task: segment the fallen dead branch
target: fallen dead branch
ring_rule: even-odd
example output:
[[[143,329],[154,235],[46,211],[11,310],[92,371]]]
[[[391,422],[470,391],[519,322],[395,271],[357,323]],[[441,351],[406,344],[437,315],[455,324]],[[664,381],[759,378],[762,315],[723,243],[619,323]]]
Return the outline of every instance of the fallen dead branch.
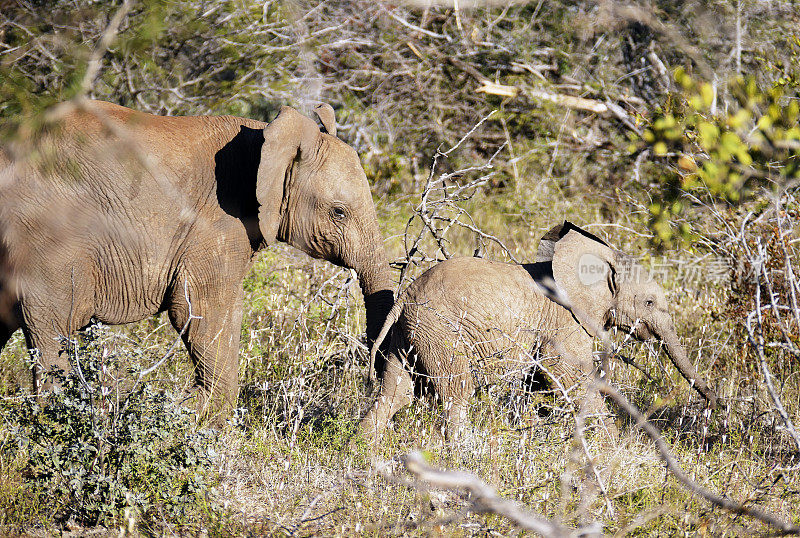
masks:
[[[428,465],[420,452],[414,452],[402,458],[405,468],[418,480],[426,482],[436,487],[452,490],[457,489],[464,489],[471,494],[471,511],[479,513],[494,513],[507,518],[523,529],[530,530],[545,536],[558,537],[600,535],[599,529],[593,526],[585,529],[574,529],[555,522],[535,513],[531,512],[519,503],[498,496],[493,488],[471,473],[460,471],[448,471],[440,470]]]
[[[554,93],[536,89],[528,89],[526,94],[537,99],[551,102],[561,106],[578,110],[583,110],[599,114],[603,114],[608,112],[609,108],[606,104],[596,100],[567,95]]]
[[[634,132],[641,133],[640,129],[623,107],[608,98],[604,102],[594,99],[558,93],[530,87],[519,88],[515,86],[501,84],[490,80],[474,67],[456,58],[447,58],[447,61],[455,67],[470,75],[481,84],[475,91],[479,93],[484,93],[513,99],[521,93],[526,96],[541,101],[547,101],[566,108],[585,111],[602,115],[612,115]]]

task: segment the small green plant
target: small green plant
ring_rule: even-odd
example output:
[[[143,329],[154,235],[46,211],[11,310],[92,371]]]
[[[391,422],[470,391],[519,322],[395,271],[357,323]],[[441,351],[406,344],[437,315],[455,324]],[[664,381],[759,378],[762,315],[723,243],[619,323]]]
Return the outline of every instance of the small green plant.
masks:
[[[635,148],[652,150],[655,157],[666,164],[657,180],[661,187],[659,195],[650,204],[650,225],[659,243],[670,244],[678,236],[691,237],[691,229],[687,222],[680,223],[677,236],[672,223],[686,208],[688,199],[700,200],[708,204],[736,205],[751,199],[761,190],[784,186],[800,177],[800,107],[798,100],[800,85],[796,69],[782,70],[779,78],[768,84],[759,83],[755,76],[741,77],[730,82],[726,88],[729,98],[724,102],[716,88],[707,82],[698,81],[679,67],[673,76],[680,89],[669,97],[662,110],[654,116]],[[800,40],[794,38],[790,43],[796,56],[800,59]]]
[[[14,462],[22,477],[25,496],[36,498],[41,513],[63,522],[72,519],[83,525],[109,524],[118,519],[125,509],[130,513],[131,508],[143,518],[156,512],[174,522],[194,505],[212,478],[211,463],[214,455],[211,432],[196,431],[194,412],[184,407],[170,394],[141,381],[134,368],[124,368],[127,358],[104,335],[105,328],[95,325],[64,347],[72,363],[72,371],[67,374],[55,368],[51,373],[59,385],[40,399],[30,396],[2,401],[0,411],[5,419],[5,431],[0,433],[0,460]]]

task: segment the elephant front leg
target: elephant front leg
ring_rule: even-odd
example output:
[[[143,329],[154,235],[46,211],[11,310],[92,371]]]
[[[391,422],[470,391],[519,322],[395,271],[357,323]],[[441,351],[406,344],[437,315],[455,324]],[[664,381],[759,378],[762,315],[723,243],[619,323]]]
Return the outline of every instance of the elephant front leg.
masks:
[[[578,337],[564,342],[549,343],[545,348],[549,370],[566,392],[564,396],[575,398],[586,418],[599,421],[599,425],[608,441],[615,442],[619,437],[619,430],[616,424],[614,415],[610,412],[601,393],[591,389],[595,376],[600,376],[605,372],[604,379],[608,380],[607,360],[603,360],[601,364],[595,365],[593,357],[594,340],[586,338],[578,332]]]
[[[60,378],[53,375],[53,369],[60,370],[65,376],[72,370],[67,350],[62,351],[61,341],[64,335],[53,331],[41,331],[26,327],[22,329],[25,334],[26,344],[30,351],[36,350],[36,361],[32,367],[32,384],[34,391],[38,394],[52,390],[54,386],[61,384]]]
[[[73,368],[70,361],[71,346],[62,349],[65,338],[71,338],[74,331],[89,321],[89,315],[77,313],[73,316],[69,310],[62,320],[55,314],[51,308],[37,304],[22,304],[21,309],[23,322],[22,327],[28,349],[35,354],[35,362],[32,366],[32,384],[34,391],[38,394],[49,391],[55,386],[60,385],[63,378],[59,375],[54,375],[53,370],[60,370],[65,377]],[[9,329],[15,328],[11,325]]]
[[[619,437],[620,433],[613,415],[609,410],[602,395],[599,391],[588,388],[582,398],[582,404],[588,416],[597,418],[601,421],[600,425],[604,431],[608,440],[614,443]],[[592,381],[590,377],[585,384],[591,387]]]
[[[211,419],[213,423],[219,423],[227,417],[236,405],[238,396],[238,354],[241,332],[243,291],[239,288],[229,291],[228,302],[189,291],[189,302],[183,297],[173,303],[169,310],[170,321],[178,332],[184,331],[182,337],[193,363],[195,370],[195,383],[198,390],[197,399],[197,410],[201,417]]]
[[[400,409],[410,404],[413,399],[413,380],[396,353],[392,353],[388,358],[383,376],[379,395],[360,423],[359,428],[363,436],[369,444],[377,443],[379,437],[387,427],[390,420]]]

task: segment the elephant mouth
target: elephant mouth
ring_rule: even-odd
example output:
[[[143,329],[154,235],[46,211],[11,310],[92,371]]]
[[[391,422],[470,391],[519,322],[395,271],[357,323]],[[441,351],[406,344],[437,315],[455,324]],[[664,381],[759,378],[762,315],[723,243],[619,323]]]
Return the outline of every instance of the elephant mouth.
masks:
[[[652,340],[657,338],[656,334],[643,320],[633,320],[609,319],[604,326],[607,331],[613,327],[627,334],[634,336],[637,340],[644,341]]]
[[[324,258],[331,263],[339,267],[350,269],[357,269],[353,265],[349,264],[340,256],[330,256]]]
[[[634,334],[637,338],[644,341],[649,340],[655,339],[658,337],[656,335],[647,324],[641,322],[633,328]]]

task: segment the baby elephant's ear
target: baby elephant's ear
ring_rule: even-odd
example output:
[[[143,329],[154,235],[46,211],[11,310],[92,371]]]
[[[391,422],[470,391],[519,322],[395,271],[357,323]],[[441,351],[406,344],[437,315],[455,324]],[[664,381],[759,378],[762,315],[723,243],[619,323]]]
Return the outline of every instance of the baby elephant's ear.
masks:
[[[566,221],[562,224],[559,224],[550,229],[540,240],[535,261],[538,262],[552,262],[556,242],[560,239],[562,229],[571,224]]]
[[[613,306],[615,286],[615,253],[608,245],[577,227],[567,230],[561,229],[562,236],[555,244],[552,262],[553,276],[559,288],[567,297],[571,309],[587,331],[594,336],[602,326],[605,315]]]
[[[317,105],[314,110],[319,119],[322,124],[324,131],[332,136],[336,137],[337,131],[334,111],[330,104],[325,103]]]

